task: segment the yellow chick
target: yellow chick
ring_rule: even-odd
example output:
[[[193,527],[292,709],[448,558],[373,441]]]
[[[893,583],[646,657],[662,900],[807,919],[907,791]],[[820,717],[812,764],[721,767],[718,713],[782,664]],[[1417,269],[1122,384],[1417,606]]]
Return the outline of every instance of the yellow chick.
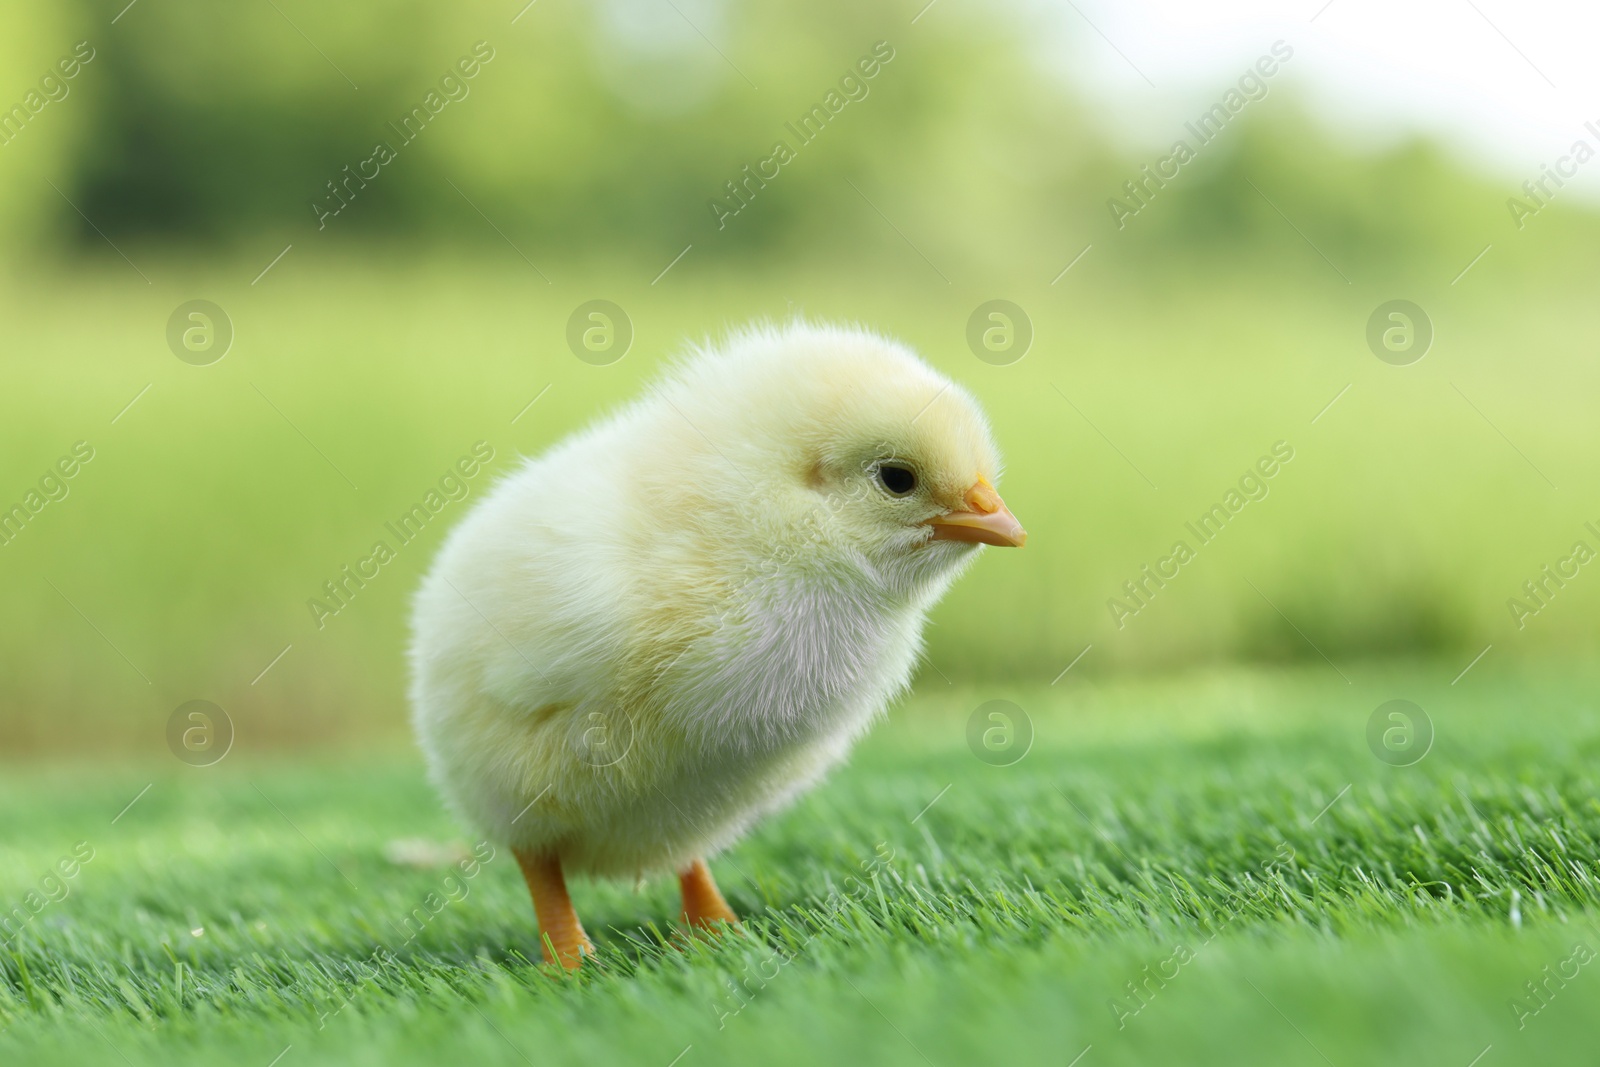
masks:
[[[704,862],[819,779],[910,682],[926,614],[983,545],[1022,546],[1026,533],[996,492],[1000,461],[984,416],[971,396],[899,344],[860,329],[798,324],[745,330],[721,346],[700,348],[648,393],[617,414],[561,442],[497,484],[452,531],[416,597],[411,655],[413,720],[435,784],[460,817],[515,854],[531,892],[547,960],[575,969],[592,949],[568,897],[564,873],[635,879],[666,870],[679,874],[686,924],[737,923]]]

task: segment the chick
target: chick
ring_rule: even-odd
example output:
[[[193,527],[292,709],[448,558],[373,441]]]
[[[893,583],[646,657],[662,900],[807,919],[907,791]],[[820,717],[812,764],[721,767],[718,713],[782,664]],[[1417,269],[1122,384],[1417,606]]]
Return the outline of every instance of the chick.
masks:
[[[413,720],[435,784],[459,815],[487,836],[511,846],[530,888],[547,960],[575,969],[592,949],[567,895],[564,873],[636,879],[655,872],[678,872],[686,924],[737,923],[704,863],[835,765],[911,678],[926,613],[984,545],[1022,546],[1026,535],[995,489],[1001,464],[985,418],[971,396],[898,344],[859,329],[795,325],[747,330],[720,347],[702,347],[631,407],[560,443],[497,484],[450,534],[416,598],[411,652]]]

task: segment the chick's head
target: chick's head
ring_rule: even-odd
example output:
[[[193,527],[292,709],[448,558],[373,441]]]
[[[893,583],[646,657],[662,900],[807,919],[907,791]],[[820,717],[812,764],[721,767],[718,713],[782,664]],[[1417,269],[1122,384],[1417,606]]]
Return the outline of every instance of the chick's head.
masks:
[[[794,325],[745,333],[723,348],[702,353],[678,384],[688,405],[704,414],[709,444],[720,460],[739,468],[719,481],[753,539],[752,551],[822,564],[848,562],[903,590],[959,569],[981,545],[1022,546],[1027,536],[996,490],[1002,466],[987,420],[971,395],[897,343],[858,329]]]

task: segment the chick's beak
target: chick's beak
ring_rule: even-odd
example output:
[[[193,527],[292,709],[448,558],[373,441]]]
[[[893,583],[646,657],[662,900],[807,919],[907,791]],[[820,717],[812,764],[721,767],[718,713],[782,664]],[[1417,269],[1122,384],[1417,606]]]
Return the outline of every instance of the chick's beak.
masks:
[[[987,479],[981,476],[964,495],[964,508],[955,509],[926,521],[934,530],[933,540],[948,540],[979,543],[1007,547],[1022,547],[1026,540],[1026,532]]]

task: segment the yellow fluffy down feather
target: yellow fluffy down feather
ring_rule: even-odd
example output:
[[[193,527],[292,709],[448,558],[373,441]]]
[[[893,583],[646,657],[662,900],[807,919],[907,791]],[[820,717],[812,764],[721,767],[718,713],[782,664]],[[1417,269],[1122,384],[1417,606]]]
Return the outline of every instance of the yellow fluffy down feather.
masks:
[[[453,808],[478,831],[515,849],[540,904],[539,870],[634,878],[661,871],[688,872],[815,782],[909,683],[927,611],[985,544],[1020,545],[1026,536],[995,490],[1001,460],[974,398],[897,343],[859,329],[800,324],[744,331],[720,346],[700,348],[633,404],[529,461],[496,485],[449,535],[414,602],[412,717],[434,781]]]

